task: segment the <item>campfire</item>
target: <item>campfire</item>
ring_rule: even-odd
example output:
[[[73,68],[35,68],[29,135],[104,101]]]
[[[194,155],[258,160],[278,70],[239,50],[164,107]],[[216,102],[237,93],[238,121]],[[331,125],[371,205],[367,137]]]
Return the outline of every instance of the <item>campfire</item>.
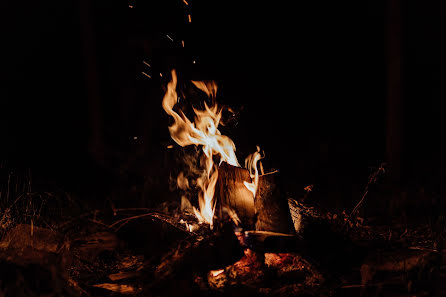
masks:
[[[386,172],[386,165],[382,164],[372,172],[361,199],[351,212],[329,212],[306,203],[315,186],[311,185],[304,188],[305,194],[297,199],[283,190],[280,170],[266,168],[262,163],[265,154],[259,146],[241,162],[237,158],[235,143],[220,131],[226,120],[224,115],[234,111],[217,102],[217,84],[212,81],[181,81],[173,70],[162,101],[162,107],[171,120],[168,129],[175,145],[169,144],[164,149],[181,157],[170,169],[175,201],[165,201],[155,208],[118,208],[113,205],[105,210],[95,209],[83,214],[81,209],[74,215],[62,214],[60,203],[68,203],[71,213],[77,209],[68,196],[34,192],[31,187],[30,174],[20,179],[9,173],[7,197],[18,197],[3,210],[0,251],[2,279],[1,288],[6,296],[279,296],[360,296],[375,296],[384,287],[400,292],[426,292],[438,273],[437,267],[441,259],[441,252],[433,236],[420,236],[420,228],[402,229],[367,225],[365,219],[358,216],[368,193]],[[14,214],[26,209],[24,220],[12,219]],[[61,212],[59,218],[54,212]]]
[[[249,286],[261,286],[268,281],[264,267],[281,273],[300,276],[307,284],[323,282],[323,277],[315,271],[311,264],[296,253],[306,250],[303,238],[299,234],[302,217],[297,203],[291,212],[287,200],[276,181],[279,173],[276,169],[266,173],[261,162],[265,155],[257,145],[256,151],[247,156],[243,168],[236,157],[236,146],[231,139],[220,132],[219,125],[225,122],[222,118],[223,108],[216,102],[217,86],[213,81],[204,82],[190,81],[192,85],[207,96],[205,101],[200,103],[202,109],[192,107],[192,121],[178,103],[189,99],[178,96],[178,80],[176,72],[172,72],[162,104],[165,111],[174,120],[168,128],[172,139],[181,147],[193,146],[200,152],[193,158],[183,158],[188,171],[180,171],[176,179],[176,185],[182,191],[181,202],[181,222],[187,231],[193,234],[168,253],[164,255],[154,272],[156,279],[160,282],[171,280],[180,273],[196,274],[193,280],[197,285],[219,291],[242,284]],[[195,202],[199,206],[192,206],[191,200]],[[295,292],[300,292],[301,288],[294,288]],[[197,264],[197,258],[202,259]]]
[[[0,224],[0,297],[155,297],[340,296],[381,297],[446,296],[446,169],[443,135],[445,122],[440,103],[445,94],[444,23],[446,19],[446,1],[332,1],[323,5],[319,2],[268,2],[185,0],[142,0],[110,1],[82,0],[70,1],[5,1],[3,18],[1,83]]]
[[[196,88],[205,93],[210,103],[203,102],[204,110],[192,107],[194,120],[190,120],[182,110],[175,111],[174,109],[179,99],[177,92],[177,77],[176,72],[172,70],[172,80],[168,85],[162,104],[164,109],[174,120],[173,124],[169,127],[170,135],[175,142],[182,147],[193,145],[201,150],[201,154],[197,160],[191,159],[185,160],[188,164],[189,171],[199,172],[199,176],[192,180],[190,172],[180,172],[177,178],[177,186],[188,194],[189,187],[193,185],[199,189],[198,196],[198,208],[192,205],[192,210],[200,224],[207,224],[212,231],[215,217],[218,220],[229,216],[236,225],[241,224],[241,226],[264,231],[286,232],[291,230],[290,216],[287,210],[279,214],[280,209],[288,209],[279,203],[280,195],[272,196],[275,189],[271,187],[266,190],[267,181],[274,172],[265,174],[261,161],[263,157],[259,148],[245,159],[245,168],[241,167],[236,155],[236,146],[230,138],[222,134],[218,129],[222,119],[222,109],[216,101],[217,87],[215,82],[191,82]],[[181,199],[185,211],[190,211],[190,201],[185,194]],[[195,227],[189,223],[185,222],[191,231]],[[261,169],[261,175],[259,175],[258,165]],[[259,192],[259,182],[261,188]]]

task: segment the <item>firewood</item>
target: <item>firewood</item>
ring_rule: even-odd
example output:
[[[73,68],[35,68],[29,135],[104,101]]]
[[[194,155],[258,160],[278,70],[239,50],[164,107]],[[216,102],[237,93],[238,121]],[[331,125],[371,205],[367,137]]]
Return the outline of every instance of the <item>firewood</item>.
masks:
[[[302,237],[295,235],[279,233],[267,231],[244,231],[244,242],[246,247],[257,252],[272,253],[304,252],[307,248],[307,245],[305,241]]]
[[[120,272],[108,275],[108,278],[112,281],[118,281],[126,279],[133,278],[140,276],[140,273],[136,271],[128,271],[126,272]]]
[[[207,234],[198,236],[192,236],[184,239],[179,244],[164,255],[161,259],[159,265],[155,268],[154,273],[155,281],[152,286],[157,287],[161,286],[170,280],[190,277],[194,273],[203,273],[213,269],[217,269],[222,268],[239,260],[243,255],[243,250],[238,240],[233,231],[232,224],[226,223],[221,223],[216,225],[212,231]]]
[[[244,184],[245,181],[249,183],[252,181],[247,169],[233,166],[223,162],[219,168],[215,196],[217,198],[218,212],[217,212],[221,218],[224,207],[228,207],[233,210],[234,210],[244,226],[248,228],[254,226],[255,210],[253,193],[248,190]]]
[[[268,276],[268,272],[264,263],[264,253],[257,253],[248,249],[244,251],[244,256],[238,261],[220,270],[215,271],[210,271],[207,275],[207,280],[211,289],[219,291],[224,291],[235,287],[239,290],[253,289],[254,291],[261,286],[267,286]],[[249,296],[253,294],[253,291],[248,291],[236,296]]]
[[[222,163],[219,168],[219,174],[216,189],[217,205],[219,205],[219,210],[220,218],[223,207],[228,207],[234,210],[240,219],[244,228],[247,229],[254,228],[260,231],[269,231],[283,233],[293,233],[294,230],[287,202],[281,191],[277,172],[259,176],[259,183],[255,199],[243,182],[251,183],[252,180],[249,174],[248,170],[230,165],[226,163]]]
[[[268,231],[282,233],[294,233],[293,224],[286,198],[282,193],[278,177],[278,172],[271,173],[259,176],[259,182],[255,200],[256,218],[257,216],[256,225],[256,230],[261,231]]]
[[[126,295],[132,295],[136,294],[140,292],[140,288],[137,288],[133,286],[125,284],[105,283],[101,283],[103,284],[96,284],[92,286],[98,288],[99,288]]]

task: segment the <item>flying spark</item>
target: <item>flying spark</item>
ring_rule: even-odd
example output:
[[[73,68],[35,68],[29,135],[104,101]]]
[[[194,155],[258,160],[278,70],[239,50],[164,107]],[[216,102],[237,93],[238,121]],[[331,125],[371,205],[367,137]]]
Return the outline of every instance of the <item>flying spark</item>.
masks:
[[[149,78],[151,78],[151,76],[144,72],[141,73]]]
[[[151,65],[145,61],[143,59],[143,63],[149,67],[151,67]]]
[[[183,2],[185,5],[189,5],[189,3],[185,0],[183,0]]]
[[[166,37],[172,41],[174,41],[170,36],[166,34]]]

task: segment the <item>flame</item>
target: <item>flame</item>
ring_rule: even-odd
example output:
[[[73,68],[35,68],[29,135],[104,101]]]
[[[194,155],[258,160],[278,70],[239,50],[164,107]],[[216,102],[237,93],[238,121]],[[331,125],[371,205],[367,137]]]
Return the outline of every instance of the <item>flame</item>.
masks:
[[[179,145],[183,147],[191,145],[201,146],[204,156],[200,161],[204,168],[201,175],[196,181],[197,186],[201,189],[198,198],[199,209],[192,207],[194,213],[200,222],[208,223],[212,229],[216,203],[214,199],[215,188],[218,177],[218,167],[222,162],[226,162],[231,165],[237,167],[241,167],[237,159],[235,152],[236,148],[234,143],[229,137],[222,135],[218,128],[222,114],[222,109],[218,107],[215,101],[217,90],[216,82],[210,81],[206,82],[202,81],[192,81],[195,87],[202,91],[212,100],[212,104],[204,103],[204,109],[201,110],[193,108],[195,116],[192,123],[181,110],[177,112],[173,109],[179,98],[176,91],[177,83],[177,78],[175,70],[171,71],[172,80],[168,83],[166,92],[162,102],[163,109],[174,119],[173,124],[168,128],[172,139]],[[245,166],[248,170],[252,181],[250,182],[245,181],[244,184],[248,190],[252,192],[254,199],[256,194],[258,186],[259,176],[257,164],[263,157],[260,152],[260,148],[257,145],[257,151],[245,158]],[[179,188],[185,190],[189,188],[189,182],[182,172],[177,178],[177,183]],[[234,210],[225,209],[237,225],[240,221]],[[182,207],[190,209],[190,202],[184,197],[182,197]],[[215,164],[213,158],[216,154],[219,158],[219,164]],[[263,175],[263,168],[260,161],[260,168]]]
[[[215,202],[213,198],[218,175],[218,166],[214,163],[213,156],[217,154],[220,158],[220,162],[226,162],[234,166],[240,167],[235,154],[235,145],[229,137],[222,135],[218,128],[220,122],[222,110],[215,102],[217,87],[214,82],[203,82],[191,81],[194,85],[212,99],[213,104],[209,107],[205,102],[203,110],[193,109],[195,117],[193,122],[188,119],[182,111],[177,112],[173,109],[177,102],[178,96],[176,91],[177,81],[176,71],[172,70],[172,79],[167,86],[167,90],[162,102],[162,105],[167,114],[173,117],[174,123],[168,128],[172,139],[178,144],[183,147],[191,145],[201,146],[204,154],[204,171],[201,177],[197,178],[197,184],[201,190],[199,197],[199,211],[194,207],[194,212],[200,222],[207,222],[212,228],[215,209]],[[184,189],[188,186],[182,175],[178,177],[178,184]]]
[[[195,116],[194,122],[192,122],[186,117],[182,111],[176,112],[172,109],[177,102],[178,98],[176,90],[177,80],[176,72],[172,70],[172,81],[168,83],[167,90],[162,103],[163,107],[167,114],[174,118],[174,123],[169,128],[170,135],[174,141],[182,147],[190,145],[203,145],[203,151],[209,159],[210,164],[212,155],[220,155],[220,162],[226,162],[234,166],[240,167],[235,154],[235,145],[230,138],[220,133],[218,127],[221,117],[221,111],[216,104],[210,107],[205,102],[205,110],[198,110],[194,108]],[[216,90],[216,86],[213,82],[208,84],[201,82],[192,81],[196,87],[203,91],[211,98],[215,100]]]
[[[250,173],[250,174],[252,181],[251,183],[244,181],[244,184],[248,190],[252,192],[254,198],[255,198],[258,186],[259,176],[257,166],[257,162],[263,158],[263,157],[260,153],[260,148],[261,147],[257,146],[257,151],[252,154],[249,155],[245,160],[245,168],[247,168]]]
[[[213,274],[211,275],[215,277],[219,275],[224,272],[224,269],[219,269],[221,270],[211,270],[210,273]]]

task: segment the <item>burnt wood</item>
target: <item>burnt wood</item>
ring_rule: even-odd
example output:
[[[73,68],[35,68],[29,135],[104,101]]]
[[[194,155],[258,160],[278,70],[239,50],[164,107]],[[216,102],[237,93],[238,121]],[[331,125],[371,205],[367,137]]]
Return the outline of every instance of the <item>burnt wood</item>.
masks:
[[[248,190],[244,184],[245,181],[251,183],[251,178],[247,169],[233,166],[223,162],[219,167],[215,196],[217,199],[217,203],[218,207],[217,212],[220,218],[224,216],[222,215],[224,207],[228,207],[236,212],[244,227],[249,228],[254,226],[255,210],[253,194]]]
[[[193,236],[186,238],[178,243],[175,247],[169,250],[161,259],[154,271],[155,282],[152,287],[162,287],[173,279],[183,279],[191,276],[195,273],[204,273],[210,270],[220,269],[237,261],[243,256],[243,249],[234,233],[232,224],[228,223],[221,223],[214,226],[214,230],[210,230],[205,235]]]
[[[257,252],[270,253],[282,253],[303,252],[307,249],[307,245],[305,240],[301,237],[297,235],[286,234],[267,231],[244,231],[244,242],[246,247],[252,250]]]
[[[294,228],[287,202],[282,192],[278,179],[279,172],[266,174],[259,176],[259,181],[255,199],[252,194],[246,187],[244,182],[253,182],[247,169],[233,166],[226,163],[222,163],[219,168],[219,174],[216,187],[216,193],[219,216],[221,219],[224,206],[234,210],[242,222],[242,226],[246,229],[255,229],[259,231],[267,231],[283,233],[294,233]]]
[[[278,180],[278,172],[271,173],[259,176],[259,181],[255,199],[256,218],[257,217],[255,228],[259,231],[267,231],[283,233],[294,233],[294,229],[288,204],[286,198],[283,194]]]

